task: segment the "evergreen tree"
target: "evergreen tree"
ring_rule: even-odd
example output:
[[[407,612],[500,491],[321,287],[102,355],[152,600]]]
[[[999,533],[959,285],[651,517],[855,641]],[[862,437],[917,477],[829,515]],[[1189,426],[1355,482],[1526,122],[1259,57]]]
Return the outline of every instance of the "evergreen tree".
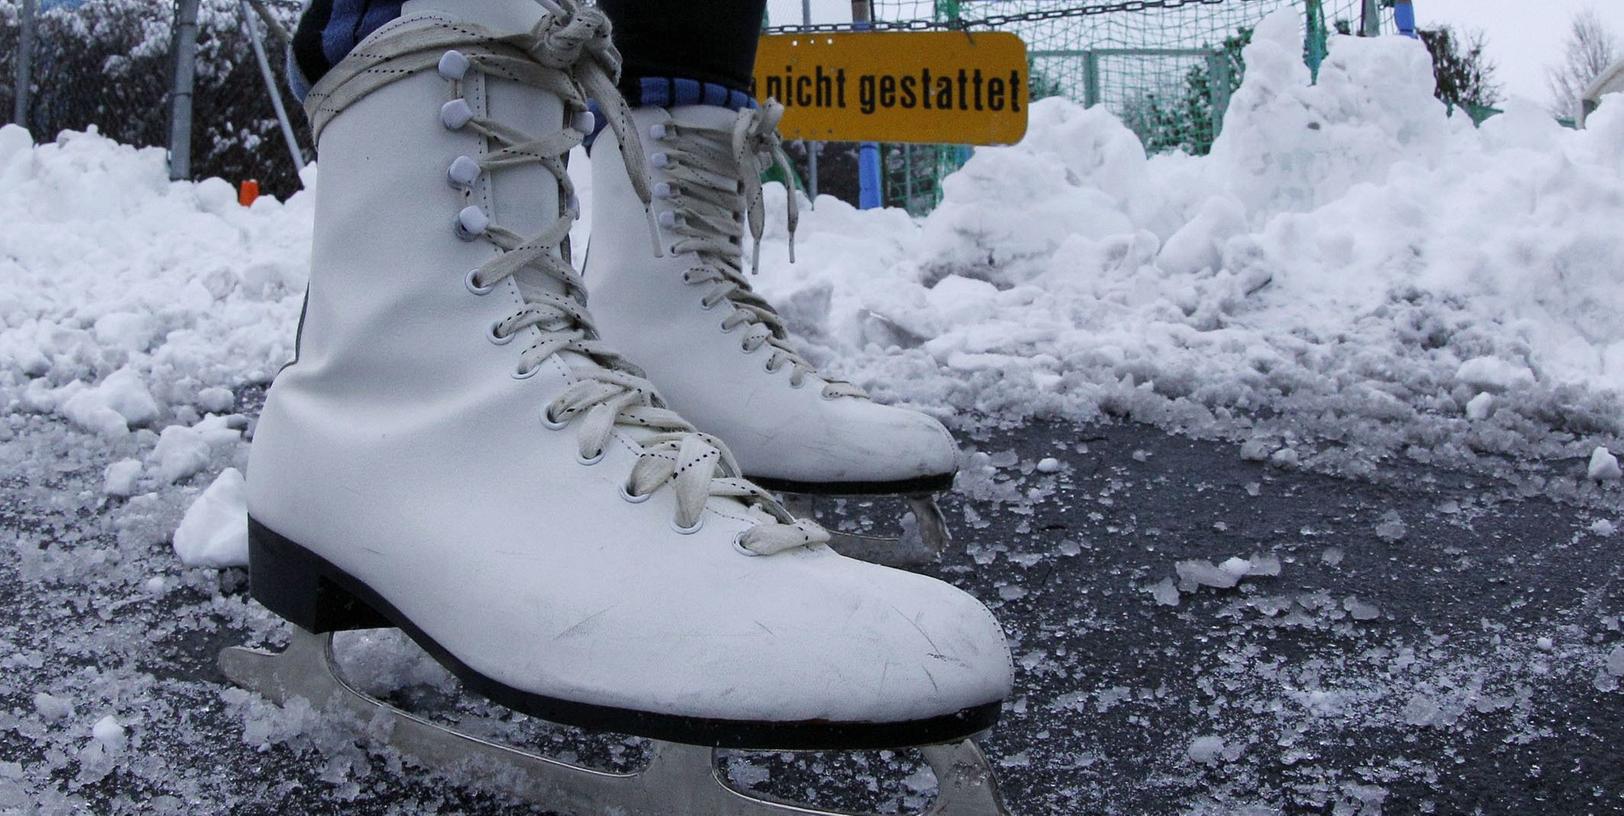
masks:
[[[1497,66],[1486,57],[1484,35],[1480,32],[1457,32],[1448,25],[1436,29],[1419,31],[1420,36],[1432,57],[1437,87],[1435,95],[1453,108],[1461,108],[1478,120],[1500,100],[1501,88],[1494,78]]]

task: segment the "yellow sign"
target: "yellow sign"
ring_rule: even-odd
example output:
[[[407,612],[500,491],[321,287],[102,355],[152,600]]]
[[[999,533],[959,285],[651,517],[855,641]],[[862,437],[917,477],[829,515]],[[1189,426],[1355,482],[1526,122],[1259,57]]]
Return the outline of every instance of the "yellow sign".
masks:
[[[1027,127],[1028,69],[1025,44],[1009,32],[856,32],[850,33],[768,35],[761,38],[756,61],[754,95],[759,99],[775,98],[787,108],[779,129],[786,138],[834,141],[875,141],[987,145],[1016,143]]]

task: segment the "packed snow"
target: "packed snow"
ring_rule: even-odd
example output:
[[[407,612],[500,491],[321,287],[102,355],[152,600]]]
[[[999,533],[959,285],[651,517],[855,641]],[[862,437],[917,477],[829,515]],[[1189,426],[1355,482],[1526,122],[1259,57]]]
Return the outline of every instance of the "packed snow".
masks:
[[[910,403],[978,432],[1036,417],[1080,421],[1125,416],[1178,432],[1237,441],[1239,457],[1273,473],[1303,469],[1372,475],[1394,458],[1524,475],[1517,488],[1608,510],[1573,533],[1616,547],[1624,408],[1624,98],[1607,99],[1582,133],[1564,130],[1524,102],[1476,129],[1433,99],[1426,53],[1411,40],[1335,38],[1316,85],[1310,83],[1294,19],[1271,17],[1247,51],[1248,74],[1211,156],[1150,156],[1112,114],[1055,99],[1034,103],[1028,139],[1013,147],[982,149],[945,183],[942,205],[922,219],[894,210],[860,212],[828,196],[802,211],[797,264],[788,264],[785,227],[771,218],[757,285],[779,305],[813,356],[883,399]],[[240,206],[227,181],[169,182],[162,150],[121,147],[93,133],[65,133],[45,142],[9,125],[0,129],[0,443],[33,505],[62,512],[48,526],[6,528],[6,569],[57,594],[37,615],[65,632],[50,649],[22,646],[21,630],[0,629],[0,669],[52,676],[38,688],[0,687],[21,702],[0,713],[0,730],[44,747],[19,761],[0,761],[0,811],[67,812],[86,803],[82,793],[114,773],[221,801],[207,779],[176,782],[163,750],[199,750],[189,710],[221,706],[244,725],[243,745],[319,752],[340,800],[360,795],[371,761],[339,723],[153,669],[151,644],[218,636],[222,627],[276,641],[280,625],[243,598],[239,566],[246,561],[243,476],[258,392],[290,357],[306,276],[313,194]],[[1181,617],[1216,608],[1230,632],[1316,633],[1341,652],[1295,663],[1239,642],[1177,659],[1220,663],[1198,708],[1211,716],[1179,742],[1160,777],[1198,773],[1216,797],[1189,812],[1246,812],[1265,755],[1307,761],[1316,738],[1336,728],[1449,729],[1498,712],[1531,740],[1552,735],[1531,717],[1544,682],[1576,675],[1599,692],[1617,692],[1624,670],[1617,612],[1586,610],[1605,634],[1566,624],[1556,637],[1493,637],[1489,662],[1442,639],[1373,643],[1358,639],[1403,615],[1381,599],[1291,585],[1304,570],[1351,570],[1354,552],[1302,529],[1299,555],[1233,550],[1152,558],[1157,566],[1120,582],[1152,615]],[[1015,535],[1042,538],[1027,519],[1074,477],[1084,444],[1023,459],[1010,451],[967,450],[958,492],[1009,511]],[[442,670],[389,638],[346,642],[377,690],[449,685]],[[1049,652],[1042,628],[1109,627],[1084,619],[1011,623],[1025,677],[1094,682]],[[1067,534],[1025,552],[971,543],[976,566],[1014,572],[1094,555],[1088,539]],[[1306,800],[1348,812],[1380,813],[1388,778],[1312,778]],[[1111,683],[1043,702],[1141,718],[1161,692]],[[1386,511],[1349,523],[1392,549],[1423,548],[1429,520]],[[1463,570],[1519,570],[1484,553],[1452,553]],[[1003,582],[995,601],[1015,609],[1036,591]],[[191,812],[179,796],[143,804],[146,812]],[[1027,768],[1044,746],[1002,756],[1004,768]],[[1455,506],[1438,513],[1466,527],[1484,508]],[[1262,475],[1242,487],[1242,502],[1276,486]],[[1115,477],[1088,517],[1116,508]],[[185,722],[163,745],[150,721]],[[1125,524],[1109,531],[1158,544],[1151,532]],[[1154,469],[1152,451],[1109,454]],[[957,529],[987,528],[968,503]],[[784,188],[771,185],[768,208],[782,211]],[[570,168],[588,201],[584,159]]]

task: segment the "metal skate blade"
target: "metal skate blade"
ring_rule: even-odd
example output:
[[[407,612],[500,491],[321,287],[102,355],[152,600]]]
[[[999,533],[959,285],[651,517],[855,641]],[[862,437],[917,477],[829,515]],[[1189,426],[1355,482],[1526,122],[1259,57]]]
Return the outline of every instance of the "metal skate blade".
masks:
[[[840,529],[829,507],[831,497],[800,493],[783,493],[780,500],[795,515],[820,521],[831,534],[830,546],[845,556],[888,566],[903,568],[919,567],[937,562],[951,543],[951,535],[935,497],[927,494],[901,496],[911,514],[913,524],[903,523],[902,534],[891,536],[853,532]]]
[[[822,810],[743,793],[727,785],[718,772],[714,749],[653,740],[650,763],[636,773],[615,773],[574,765],[494,743],[432,722],[377,699],[355,688],[340,675],[332,649],[332,634],[314,635],[296,627],[288,648],[280,654],[240,647],[224,649],[218,663],[228,678],[280,705],[299,697],[316,707],[369,724],[369,732],[387,734],[388,744],[427,767],[451,769],[492,780],[518,797],[547,809],[579,816],[869,816],[847,811]],[[992,769],[977,746],[968,740],[955,744],[920,748],[938,781],[938,798],[916,816],[1010,816],[998,791]]]

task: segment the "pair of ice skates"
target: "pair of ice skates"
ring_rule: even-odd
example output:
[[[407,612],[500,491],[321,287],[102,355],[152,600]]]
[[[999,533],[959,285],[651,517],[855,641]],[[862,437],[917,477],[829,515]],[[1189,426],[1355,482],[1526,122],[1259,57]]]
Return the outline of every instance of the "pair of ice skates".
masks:
[[[619,61],[597,10],[530,0],[410,0],[401,18],[376,31],[314,87],[306,102],[322,158],[311,280],[296,357],[271,388],[253,444],[248,482],[252,595],[297,626],[292,646],[279,656],[233,648],[220,658],[226,674],[280,702],[297,696],[369,718],[387,712],[395,745],[429,763],[469,760],[520,770],[521,794],[563,812],[641,815],[819,813],[746,796],[716,781],[712,748],[807,750],[922,746],[939,780],[933,815],[990,816],[1003,813],[989,767],[969,738],[995,723],[1013,675],[1001,629],[986,607],[943,582],[836,554],[824,529],[794,516],[768,491],[928,493],[952,481],[955,446],[938,423],[915,413],[874,404],[852,386],[822,377],[788,345],[776,313],[748,289],[742,262],[745,233],[761,234],[760,161],[779,152],[773,110],[628,109],[613,87]],[[473,690],[514,709],[556,722],[659,740],[643,773],[618,777],[487,744],[371,700],[344,682],[331,659],[332,631],[399,626]],[[566,246],[577,207],[563,158],[592,128],[587,99],[597,99],[610,125],[593,149],[594,221],[586,275],[593,285],[593,316]],[[916,501],[922,531],[942,530],[930,502]]]

